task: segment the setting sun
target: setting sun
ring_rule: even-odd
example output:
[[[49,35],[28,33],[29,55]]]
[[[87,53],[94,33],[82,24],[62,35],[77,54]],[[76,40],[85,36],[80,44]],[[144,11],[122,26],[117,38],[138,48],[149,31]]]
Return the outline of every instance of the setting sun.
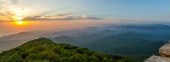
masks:
[[[28,24],[24,21],[16,21],[15,24],[18,25],[25,25]]]
[[[18,24],[22,25],[23,23],[23,21],[17,21],[17,25]]]

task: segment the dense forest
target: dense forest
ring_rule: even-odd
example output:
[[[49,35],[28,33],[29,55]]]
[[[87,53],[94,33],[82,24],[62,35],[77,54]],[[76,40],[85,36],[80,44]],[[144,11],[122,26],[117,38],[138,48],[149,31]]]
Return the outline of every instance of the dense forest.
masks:
[[[91,51],[89,49],[85,48],[80,48],[76,46],[72,46],[68,44],[57,44],[50,40],[46,38],[40,38],[38,39],[34,39],[36,40],[29,41],[20,46],[10,50],[2,52],[1,54],[0,52],[0,62],[134,62],[134,60],[126,57],[122,57],[115,55],[110,55],[102,53]]]

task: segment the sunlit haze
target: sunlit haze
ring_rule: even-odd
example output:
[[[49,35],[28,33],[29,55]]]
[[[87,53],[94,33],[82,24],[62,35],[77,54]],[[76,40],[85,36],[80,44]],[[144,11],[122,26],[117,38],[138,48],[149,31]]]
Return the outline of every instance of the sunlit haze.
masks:
[[[19,32],[34,31],[58,31],[69,30],[78,29],[90,27],[94,27],[103,25],[110,24],[110,22],[105,22],[101,21],[95,22],[97,21],[91,21],[93,20],[89,21],[82,20],[80,21],[42,21],[44,22],[40,21],[22,21],[6,22],[2,22],[0,23],[1,29],[0,27],[1,31],[0,34],[3,36],[11,34],[19,33]]]
[[[105,22],[106,23],[111,23],[108,21],[115,21],[112,23],[123,22],[139,22],[137,23],[144,22],[169,22],[169,15],[170,11],[169,4],[170,1],[166,0],[137,0],[139,1],[133,0],[128,0],[130,1],[122,0],[106,0],[108,1],[100,0],[92,0],[94,1],[88,0],[40,0],[0,0],[0,27],[0,32],[1,36],[23,31],[42,30],[50,29],[61,30],[69,28],[69,29],[78,27],[94,25],[100,21],[99,23]]]

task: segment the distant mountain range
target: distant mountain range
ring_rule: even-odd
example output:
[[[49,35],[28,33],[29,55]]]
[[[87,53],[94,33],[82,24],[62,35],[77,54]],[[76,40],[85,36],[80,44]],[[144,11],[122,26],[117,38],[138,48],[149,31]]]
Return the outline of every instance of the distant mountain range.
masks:
[[[98,27],[91,27],[84,29],[79,30],[75,30],[59,32],[43,32],[39,31],[33,32],[24,32],[8,36],[0,38],[1,39],[0,44],[0,51],[8,50],[9,49],[14,48],[24,43],[28,40],[34,39],[40,37],[45,37],[49,38],[55,42],[58,43],[62,43],[74,45],[76,46],[89,48],[90,50],[102,52],[106,53],[119,55],[124,56],[128,56],[132,57],[136,59],[142,59],[138,61],[141,62],[145,59],[152,55],[158,54],[158,51],[156,51],[170,39],[170,26],[161,24],[153,24],[151,25],[114,25]]]
[[[169,27],[170,29],[170,26],[162,24],[154,24],[150,25],[121,25],[113,26],[109,26],[107,27],[114,28],[120,28],[133,29],[145,29],[152,30],[150,29],[154,30],[158,30],[161,29],[165,30],[170,30]]]
[[[101,33],[97,34],[87,34],[80,36],[76,37],[66,36],[60,36],[53,39],[54,40],[57,42],[62,43],[66,43],[67,45],[67,43],[78,46],[82,47],[86,47],[92,50],[97,51],[103,52],[105,53],[116,54],[124,56],[128,56],[135,57],[137,59],[141,59],[145,60],[145,59],[153,54],[157,54],[158,53],[157,49],[164,44],[165,44],[165,42],[159,41],[150,40],[147,35],[130,32],[126,32],[128,33],[122,33],[114,35],[102,35]]]

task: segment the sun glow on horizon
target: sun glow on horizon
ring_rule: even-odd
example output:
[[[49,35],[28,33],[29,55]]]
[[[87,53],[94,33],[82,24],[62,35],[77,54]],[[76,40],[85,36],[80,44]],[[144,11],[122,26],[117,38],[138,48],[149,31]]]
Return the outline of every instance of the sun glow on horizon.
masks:
[[[26,25],[28,23],[24,21],[17,21],[16,20],[15,25]]]

